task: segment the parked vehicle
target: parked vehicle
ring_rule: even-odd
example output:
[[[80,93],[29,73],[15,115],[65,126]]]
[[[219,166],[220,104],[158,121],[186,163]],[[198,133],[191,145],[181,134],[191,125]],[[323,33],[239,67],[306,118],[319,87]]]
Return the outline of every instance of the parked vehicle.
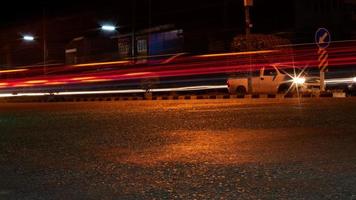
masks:
[[[263,67],[258,71],[251,74],[247,77],[233,77],[229,78],[227,82],[228,88],[230,94],[236,94],[242,96],[246,94],[276,94],[280,92],[288,90],[288,86],[287,81],[291,79],[289,76],[283,73],[276,67],[272,66],[267,68]]]

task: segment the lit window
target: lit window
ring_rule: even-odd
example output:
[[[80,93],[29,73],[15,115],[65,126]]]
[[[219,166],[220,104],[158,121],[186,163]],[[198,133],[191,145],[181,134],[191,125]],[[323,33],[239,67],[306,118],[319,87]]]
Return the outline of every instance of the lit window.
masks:
[[[138,53],[143,53],[147,52],[147,41],[145,40],[138,40],[137,43],[137,49]]]

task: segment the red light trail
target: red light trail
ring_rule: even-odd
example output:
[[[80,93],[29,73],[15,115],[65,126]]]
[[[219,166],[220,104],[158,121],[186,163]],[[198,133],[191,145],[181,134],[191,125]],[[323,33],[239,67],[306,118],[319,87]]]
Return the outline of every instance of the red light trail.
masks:
[[[263,66],[270,66],[275,65],[282,69],[286,69],[295,67],[300,69],[306,67],[312,69],[316,69],[318,65],[317,55],[317,51],[315,47],[304,47],[306,48],[279,50],[274,50],[217,54],[211,54],[196,56],[187,56],[183,54],[181,56],[174,56],[174,59],[163,59],[145,64],[134,64],[130,61],[118,61],[80,64],[69,66],[51,66],[48,71],[51,73],[45,75],[39,73],[42,69],[38,67],[32,68],[12,69],[0,71],[0,88],[4,89],[49,86],[63,86],[73,84],[97,83],[152,78],[156,77],[161,78],[195,76],[221,74],[227,74],[239,72],[246,72],[259,70]],[[340,46],[329,49],[329,64],[333,68],[356,65],[356,48],[353,46]]]

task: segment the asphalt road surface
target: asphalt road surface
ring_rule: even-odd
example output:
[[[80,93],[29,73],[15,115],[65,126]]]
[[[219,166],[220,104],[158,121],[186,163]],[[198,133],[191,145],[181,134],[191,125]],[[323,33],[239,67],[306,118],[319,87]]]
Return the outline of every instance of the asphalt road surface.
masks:
[[[198,101],[106,102],[30,104],[0,104],[0,199],[29,199],[33,200],[52,199],[237,199],[356,199],[356,99],[329,99],[293,100],[202,100]]]

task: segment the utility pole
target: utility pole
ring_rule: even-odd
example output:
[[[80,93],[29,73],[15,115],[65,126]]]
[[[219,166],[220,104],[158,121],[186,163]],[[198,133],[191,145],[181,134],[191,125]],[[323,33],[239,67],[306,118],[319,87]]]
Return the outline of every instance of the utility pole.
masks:
[[[132,3],[132,31],[131,35],[132,33],[131,44],[131,50],[132,60],[135,61],[136,51],[136,43],[135,39],[136,40],[135,36],[136,22],[136,0],[133,0]]]
[[[252,25],[250,17],[250,7],[254,6],[253,5],[253,0],[244,0],[245,14],[245,32],[247,37],[251,32]]]
[[[46,29],[46,23],[45,8],[43,8],[43,21],[42,28],[43,50],[43,72],[46,77],[47,71],[46,66],[47,62],[47,58],[48,54],[47,46]]]
[[[148,16],[149,14],[148,18],[149,22],[148,25],[149,25],[149,29],[151,29],[152,25],[152,0],[149,0],[148,3],[149,4],[148,9]]]
[[[251,33],[251,29],[252,25],[250,17],[250,7],[254,6],[253,5],[253,0],[244,0],[245,14],[245,27],[246,45],[247,51],[250,51],[249,36]],[[250,54],[250,67],[248,81],[248,92],[252,92],[253,88],[252,87],[252,59]]]

